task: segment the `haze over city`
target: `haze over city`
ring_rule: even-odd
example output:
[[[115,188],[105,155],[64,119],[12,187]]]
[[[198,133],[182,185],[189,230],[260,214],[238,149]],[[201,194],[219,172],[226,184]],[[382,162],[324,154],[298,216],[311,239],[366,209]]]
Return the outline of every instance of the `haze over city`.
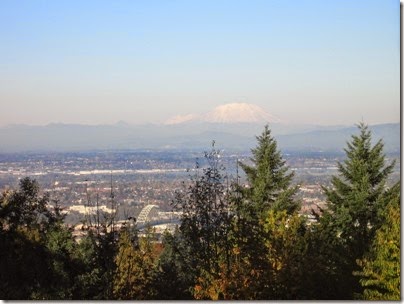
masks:
[[[246,103],[256,105],[285,122],[351,125],[362,120],[369,124],[396,123],[400,121],[399,26],[399,2],[390,0],[367,1],[207,1],[1,1],[0,6],[0,98],[1,104],[0,125],[17,124],[45,125],[54,122],[88,124],[112,124],[122,120],[131,124],[162,123],[173,117],[191,114],[200,115],[222,105],[232,103]]]

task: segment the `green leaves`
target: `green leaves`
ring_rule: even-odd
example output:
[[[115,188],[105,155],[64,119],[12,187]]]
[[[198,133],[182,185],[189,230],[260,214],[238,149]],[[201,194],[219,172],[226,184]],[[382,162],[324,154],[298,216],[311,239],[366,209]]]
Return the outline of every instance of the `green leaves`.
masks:
[[[223,261],[228,261],[230,248],[229,235],[232,216],[230,211],[229,196],[229,189],[225,185],[226,175],[223,167],[220,162],[219,153],[213,146],[211,151],[205,154],[206,167],[200,169],[198,163],[196,175],[191,180],[190,185],[181,192],[176,192],[176,197],[173,203],[175,208],[183,212],[180,228],[182,246],[189,255],[189,273],[193,275],[194,286],[198,278],[203,273],[210,274],[219,272],[220,264]]]
[[[13,230],[20,226],[37,226],[42,223],[46,225],[47,223],[53,215],[48,209],[49,195],[45,193],[41,198],[39,191],[39,186],[36,181],[26,177],[20,181],[19,189],[8,193],[4,193],[1,199],[0,210],[0,226],[5,228],[8,230]],[[42,229],[44,229],[45,225],[42,225]]]
[[[152,276],[152,272],[154,268],[154,258],[152,254],[152,246],[149,238],[140,238],[140,243],[137,249],[128,231],[124,229],[121,233],[118,245],[118,252],[115,258],[117,269],[114,278],[114,285],[113,290],[114,298],[121,300],[142,300],[151,298],[150,291]]]
[[[400,300],[401,296],[400,289],[400,263],[401,259],[400,242],[400,193],[391,199],[383,213],[384,222],[380,228],[376,231],[376,235],[372,243],[372,247],[365,257],[357,261],[362,270],[354,274],[360,277],[360,282],[364,288],[364,290],[362,298],[368,300]]]

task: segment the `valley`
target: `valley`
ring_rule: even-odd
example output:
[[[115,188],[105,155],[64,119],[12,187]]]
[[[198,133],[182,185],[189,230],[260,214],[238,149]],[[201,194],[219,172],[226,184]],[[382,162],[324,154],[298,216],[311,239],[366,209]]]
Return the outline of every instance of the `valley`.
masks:
[[[68,213],[66,220],[69,225],[76,225],[82,221],[87,211],[86,207],[94,206],[97,200],[99,205],[108,208],[111,203],[111,192],[118,207],[118,217],[120,221],[129,216],[136,217],[146,205],[158,205],[161,211],[171,211],[175,192],[182,189],[190,182],[190,178],[196,174],[195,167],[197,160],[201,167],[206,166],[203,159],[203,152],[177,151],[104,151],[61,153],[28,153],[0,154],[0,190],[16,189],[20,179],[27,176],[36,179],[42,187],[44,192],[48,192]],[[324,205],[324,196],[321,189],[321,185],[329,185],[331,176],[337,174],[337,161],[342,161],[345,155],[341,153],[310,152],[302,153],[295,152],[283,154],[287,165],[295,174],[293,183],[299,185],[299,191],[296,197],[302,201],[301,213],[310,214],[311,210]],[[245,176],[241,169],[236,167],[237,161],[248,163],[250,155],[249,151],[221,151],[221,163],[224,167],[230,182],[236,182],[238,173],[240,183],[245,183]],[[397,163],[391,178],[391,182],[399,180],[399,163]],[[394,159],[399,160],[399,155],[390,154],[387,161]]]

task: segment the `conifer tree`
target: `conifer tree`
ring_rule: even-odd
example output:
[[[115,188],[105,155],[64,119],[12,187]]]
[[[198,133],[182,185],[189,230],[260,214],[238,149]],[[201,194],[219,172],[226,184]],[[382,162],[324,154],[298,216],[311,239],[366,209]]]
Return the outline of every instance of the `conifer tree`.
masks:
[[[53,286],[47,286],[47,299],[59,299],[61,300],[72,299],[74,288],[74,277],[79,273],[78,264],[74,258],[74,254],[77,244],[72,234],[73,229],[68,227],[64,224],[64,220],[67,215],[61,211],[64,209],[59,206],[58,201],[54,201],[54,206],[53,211],[54,215],[50,220],[50,227],[47,231],[45,238],[45,246],[50,256],[49,257],[50,268],[53,275],[52,279],[56,282]]]
[[[291,183],[293,176],[293,172],[289,173],[281,154],[277,147],[277,141],[271,136],[271,132],[268,125],[266,125],[261,135],[256,137],[258,142],[257,146],[251,150],[252,154],[251,160],[252,166],[242,163],[239,164],[246,174],[249,188],[244,192],[257,213],[259,214],[268,209],[285,210],[289,213],[292,213],[298,209],[300,205],[293,199],[293,195],[297,192],[297,187],[291,187]]]
[[[357,259],[361,259],[369,249],[376,231],[381,226],[381,211],[386,207],[386,198],[392,192],[386,186],[387,179],[394,166],[394,162],[386,165],[385,156],[383,152],[383,142],[380,140],[372,147],[371,134],[368,128],[363,122],[358,125],[360,135],[352,135],[352,141],[347,143],[346,158],[342,163],[338,163],[339,176],[333,176],[331,181],[332,185],[330,188],[323,188],[327,198],[327,207],[321,218],[321,228],[319,232],[319,237],[322,243],[323,251],[327,256],[326,268],[328,272],[328,282],[323,281],[323,285],[336,292],[331,296],[335,299],[353,299],[355,293],[362,293],[358,278],[353,276],[353,272],[358,271]]]
[[[83,236],[79,243],[77,245],[74,254],[75,258],[79,263],[80,273],[75,277],[74,284],[73,300],[77,300],[79,299],[84,300],[103,299],[102,295],[105,290],[105,284],[102,279],[102,274],[104,273],[99,264],[99,253],[97,239],[92,231],[87,231],[87,234]]]
[[[338,163],[338,168],[341,176],[332,176],[332,188],[323,188],[327,197],[328,214],[329,212],[337,229],[340,239],[345,241],[346,245],[350,246],[357,257],[361,257],[368,248],[374,235],[375,230],[380,227],[381,221],[380,212],[386,207],[386,202],[385,198],[390,192],[386,186],[387,179],[393,169],[395,161],[386,166],[385,156],[383,153],[383,143],[380,139],[372,148],[371,138],[371,134],[368,128],[365,124],[361,123],[358,126],[361,134],[352,136],[352,141],[347,143],[347,147],[345,150],[347,157],[343,163]]]
[[[265,223],[268,211],[283,212],[286,218],[290,215],[295,214],[300,204],[292,198],[298,188],[290,186],[294,174],[289,172],[275,141],[272,137],[268,126],[265,126],[263,133],[257,137],[258,143],[257,147],[252,150],[251,165],[240,163],[247,176],[248,187],[244,187],[237,183],[233,183],[228,197],[231,217],[229,222],[227,240],[223,245],[229,247],[223,251],[232,253],[227,259],[219,260],[218,267],[214,272],[203,271],[204,276],[199,276],[194,295],[197,299],[267,299],[265,297],[276,294],[269,289],[275,286],[268,286],[271,281],[271,277],[277,270],[273,268],[271,259],[268,259],[268,234],[265,227]]]

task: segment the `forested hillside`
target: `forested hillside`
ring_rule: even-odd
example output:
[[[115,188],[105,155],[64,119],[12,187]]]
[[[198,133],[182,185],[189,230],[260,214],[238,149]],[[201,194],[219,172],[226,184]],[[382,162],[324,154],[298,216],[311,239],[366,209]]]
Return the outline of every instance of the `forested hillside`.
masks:
[[[0,199],[0,299],[11,300],[188,300],[195,299],[234,300],[400,300],[400,183],[388,186],[387,181],[395,163],[386,163],[382,139],[374,144],[369,128],[361,122],[345,148],[346,158],[338,165],[338,174],[333,176],[331,187],[322,187],[328,203],[325,208],[313,213],[316,221],[310,221],[299,213],[300,203],[295,195],[298,188],[292,184],[294,176],[286,165],[279,147],[268,126],[259,135],[249,163],[239,163],[239,170],[246,175],[247,182],[242,184],[237,176],[233,181],[227,174],[214,143],[201,162],[196,163],[196,169],[172,202],[173,209],[182,213],[181,221],[174,233],[166,233],[161,243],[151,228],[140,234],[136,219],[130,217],[118,228],[113,214],[85,221],[82,226],[84,236],[79,240],[73,234],[73,229],[64,223],[64,212],[48,193],[43,194],[38,183],[30,178],[21,179],[19,188],[2,193]]]

